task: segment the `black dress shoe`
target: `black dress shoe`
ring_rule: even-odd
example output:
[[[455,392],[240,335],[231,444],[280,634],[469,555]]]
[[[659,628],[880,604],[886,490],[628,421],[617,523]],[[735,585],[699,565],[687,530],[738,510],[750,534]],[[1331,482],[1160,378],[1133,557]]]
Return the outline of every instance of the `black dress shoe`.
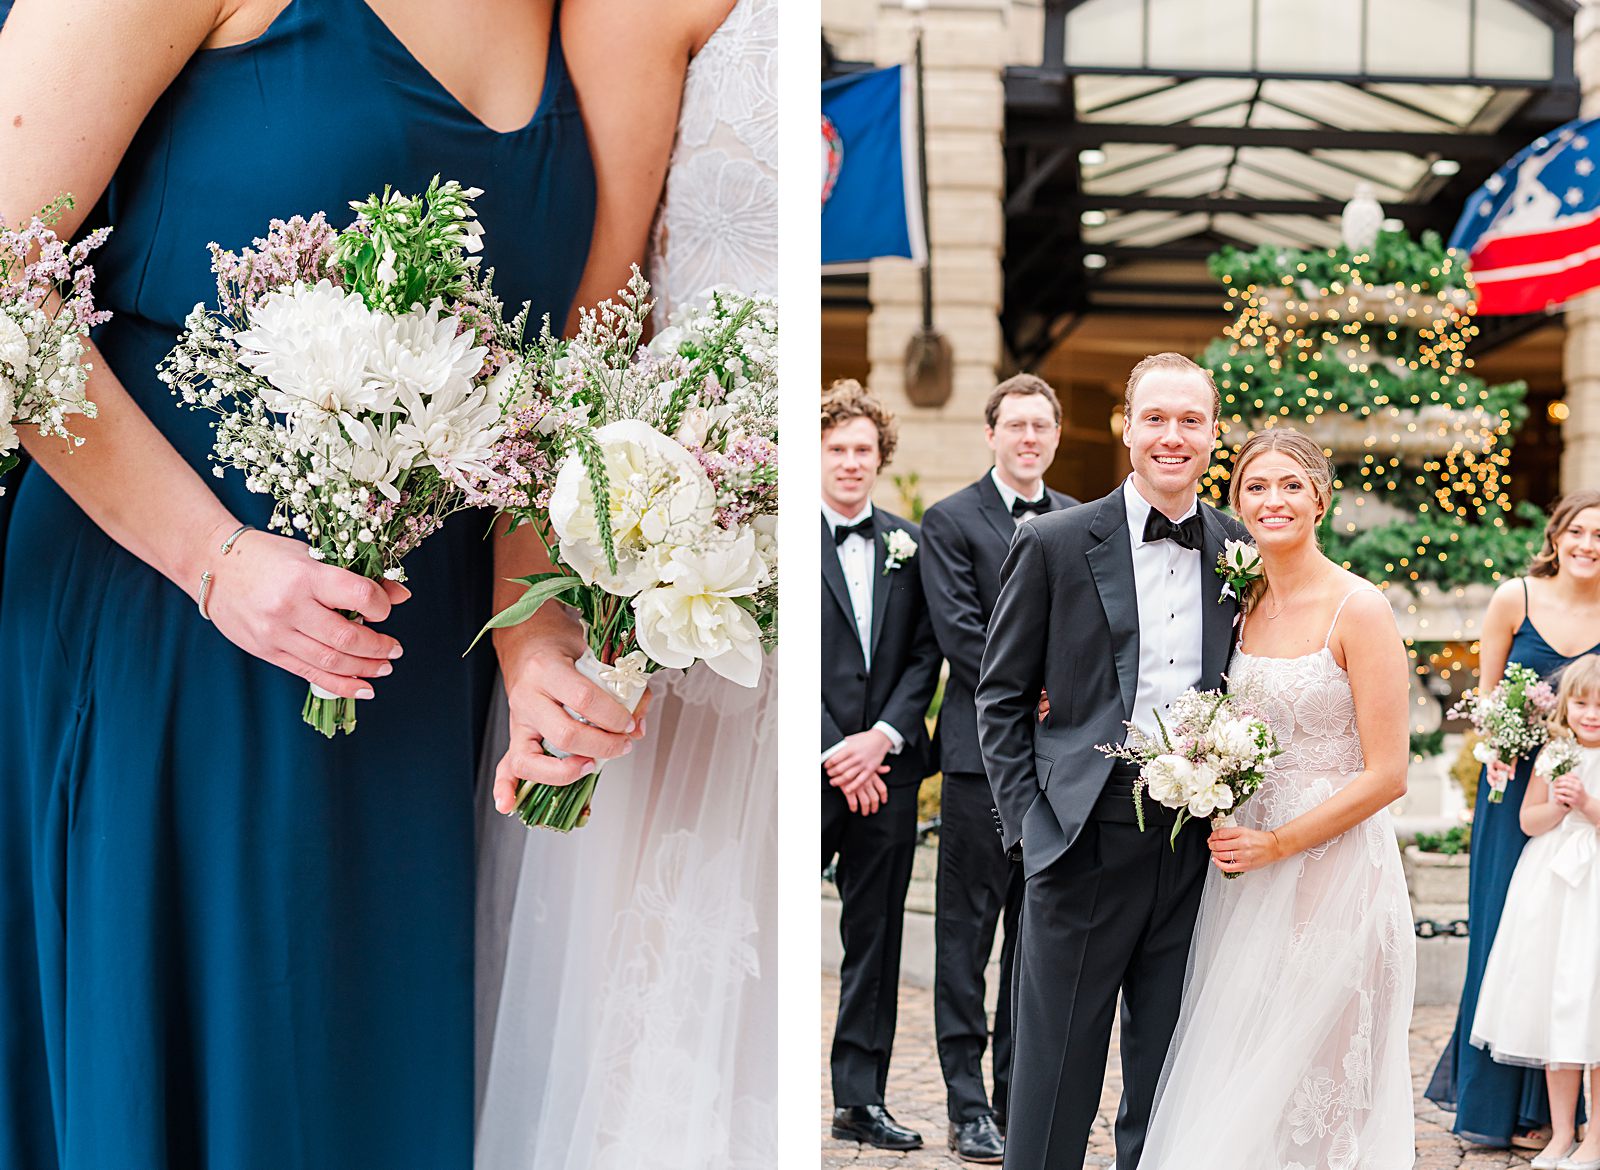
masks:
[[[999,1163],[1003,1161],[1004,1149],[1004,1140],[992,1115],[985,1115],[969,1121],[958,1123],[950,1123],[948,1141],[949,1149],[963,1160],[978,1163]]]
[[[917,1132],[897,1123],[883,1105],[867,1105],[834,1109],[831,1134],[836,1139],[856,1141],[882,1149],[895,1150],[910,1150],[922,1147],[922,1138]]]

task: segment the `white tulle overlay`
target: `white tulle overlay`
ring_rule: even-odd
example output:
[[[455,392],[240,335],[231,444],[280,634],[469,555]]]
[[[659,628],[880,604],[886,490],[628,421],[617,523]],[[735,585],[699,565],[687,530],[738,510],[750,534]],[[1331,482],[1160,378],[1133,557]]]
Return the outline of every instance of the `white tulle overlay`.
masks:
[[[1579,813],[1573,810],[1554,828],[1529,840],[1518,861],[1508,891],[1504,912],[1485,971],[1470,1035],[1471,1044],[1487,1049],[1498,1063],[1574,1068],[1600,1064],[1600,861],[1600,831]],[[1578,771],[1589,794],[1600,796],[1600,750],[1584,749]]]
[[[776,1164],[777,657],[767,657],[757,688],[740,687],[701,667],[657,674],[645,737],[630,755],[605,766],[588,825],[568,836],[525,828],[496,814],[483,792],[478,924],[479,1170],[766,1170]],[[666,193],[654,234],[648,271],[661,315],[717,283],[753,293],[776,293],[776,7],[773,0],[741,0],[690,65]],[[483,769],[484,788],[505,742],[503,698]]]
[[[1312,850],[1230,881],[1214,869],[1207,874],[1179,1019],[1139,1170],[1406,1170],[1414,1165],[1414,1120],[1407,1044],[1415,977],[1415,945],[1400,858],[1389,816],[1384,811]],[[1311,656],[1285,660],[1236,655],[1230,689],[1245,696],[1270,723],[1286,748],[1258,793],[1235,814],[1240,825],[1261,829],[1278,827],[1328,799],[1364,767],[1348,677],[1326,647]]]

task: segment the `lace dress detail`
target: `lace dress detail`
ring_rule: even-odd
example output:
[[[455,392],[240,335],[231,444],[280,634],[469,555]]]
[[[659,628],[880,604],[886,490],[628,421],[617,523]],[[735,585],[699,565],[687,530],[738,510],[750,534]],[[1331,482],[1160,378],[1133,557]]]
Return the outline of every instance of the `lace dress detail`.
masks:
[[[778,18],[776,0],[740,0],[689,66],[675,145],[663,199],[652,234],[649,274],[657,300],[658,324],[664,324],[672,309],[715,285],[728,285],[747,293],[777,293],[778,124],[777,117]]]
[[[1168,1059],[1140,1170],[1408,1170],[1414,1163],[1414,1125],[1407,1038],[1416,970],[1409,903],[1390,816],[1386,809],[1326,843],[1231,881],[1209,870],[1189,961],[1182,1012]],[[1349,679],[1326,645],[1313,654],[1287,660],[1235,654],[1229,687],[1271,724],[1282,748],[1259,791],[1235,813],[1239,825],[1264,830],[1279,827],[1330,799],[1365,768]]]

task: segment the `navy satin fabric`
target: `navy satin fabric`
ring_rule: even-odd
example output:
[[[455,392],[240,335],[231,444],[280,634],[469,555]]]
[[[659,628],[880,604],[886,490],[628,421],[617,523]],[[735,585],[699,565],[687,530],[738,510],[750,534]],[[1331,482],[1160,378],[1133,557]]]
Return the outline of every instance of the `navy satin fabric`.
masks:
[[[133,1168],[466,1170],[472,1162],[472,786],[495,664],[485,647],[461,656],[490,611],[491,557],[483,514],[459,515],[406,562],[414,597],[383,625],[406,649],[350,736],[327,741],[300,721],[305,683],[238,650],[200,617],[188,597],[106,537],[36,466],[10,478],[0,535],[0,1037],[0,1166],[69,1170]],[[211,415],[181,409],[154,374],[194,303],[215,300],[206,243],[241,249],[274,218],[325,210],[336,227],[352,218],[346,203],[388,185],[420,194],[435,172],[481,188],[486,257],[502,300],[563,321],[589,246],[595,190],[587,143],[556,40],[537,114],[521,130],[492,132],[451,97],[360,0],[294,0],[257,41],[193,57],[142,125],[92,219],[117,229],[96,261],[99,302],[117,315],[96,334],[104,359],[159,428],[241,519],[264,527],[271,500],[245,492],[240,475],[210,477]]]

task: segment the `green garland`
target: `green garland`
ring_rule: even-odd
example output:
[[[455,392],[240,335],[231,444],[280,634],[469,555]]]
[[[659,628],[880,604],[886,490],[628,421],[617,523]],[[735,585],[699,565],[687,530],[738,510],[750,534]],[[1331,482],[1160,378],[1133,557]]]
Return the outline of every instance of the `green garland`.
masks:
[[[1539,507],[1525,501],[1516,505],[1511,514],[1513,522],[1468,524],[1433,511],[1352,533],[1339,530],[1327,516],[1318,530],[1323,552],[1355,573],[1375,583],[1388,582],[1413,588],[1419,582],[1410,576],[1414,570],[1421,582],[1448,589],[1513,576],[1523,571],[1540,546],[1547,517]]]
[[[1226,285],[1239,290],[1251,286],[1293,285],[1308,279],[1320,289],[1359,281],[1371,285],[1405,284],[1427,294],[1464,286],[1464,267],[1459,255],[1448,250],[1437,232],[1425,230],[1419,242],[1405,232],[1382,231],[1369,253],[1354,253],[1344,247],[1320,251],[1301,251],[1265,244],[1249,253],[1228,246],[1212,256],[1207,264],[1212,275]]]

